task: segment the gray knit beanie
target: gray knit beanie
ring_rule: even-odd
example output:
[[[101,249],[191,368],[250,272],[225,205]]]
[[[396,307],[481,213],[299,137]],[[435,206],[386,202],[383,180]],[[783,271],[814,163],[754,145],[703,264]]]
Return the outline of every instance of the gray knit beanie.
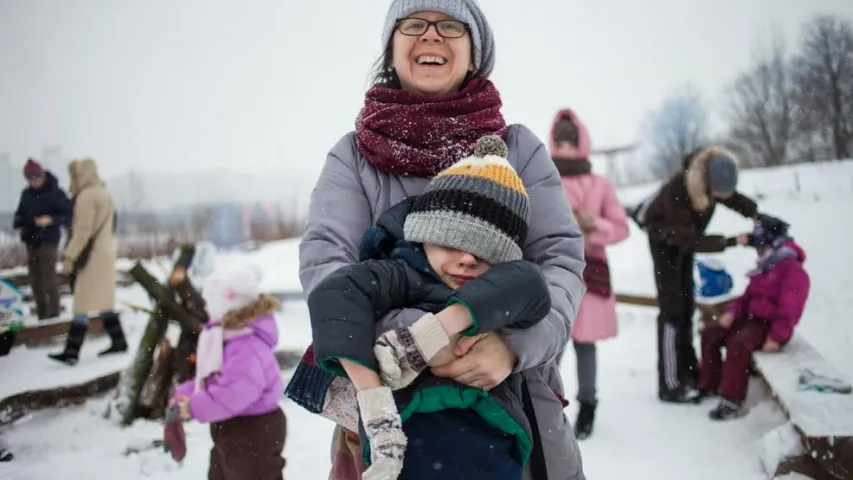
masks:
[[[736,188],[738,180],[738,172],[737,165],[733,159],[725,155],[717,154],[709,162],[707,168],[708,183],[711,190],[723,194],[730,194],[734,192]]]
[[[404,224],[404,237],[408,242],[439,245],[465,251],[491,264],[521,259],[530,219],[530,201],[526,190],[519,176],[507,160],[508,148],[499,136],[485,136],[478,140],[473,155],[460,161],[441,172],[431,180],[424,192],[414,202]]]
[[[431,11],[443,13],[468,24],[474,51],[474,77],[488,78],[494,69],[495,61],[495,44],[492,30],[485,16],[475,0],[394,0],[388,10],[385,21],[382,38],[382,45],[383,49],[387,47],[393,34],[397,20],[404,18],[416,12]]]

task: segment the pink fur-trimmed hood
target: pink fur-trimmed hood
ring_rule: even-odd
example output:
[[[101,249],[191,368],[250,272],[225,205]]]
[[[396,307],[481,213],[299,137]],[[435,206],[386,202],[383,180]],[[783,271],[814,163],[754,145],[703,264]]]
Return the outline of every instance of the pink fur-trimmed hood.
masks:
[[[552,157],[557,157],[557,146],[554,139],[557,124],[562,120],[567,118],[573,122],[578,130],[578,148],[570,158],[587,159],[591,152],[591,139],[587,128],[572,109],[564,108],[557,112],[552,123],[548,140],[549,148]],[[563,154],[562,157],[566,158]]]

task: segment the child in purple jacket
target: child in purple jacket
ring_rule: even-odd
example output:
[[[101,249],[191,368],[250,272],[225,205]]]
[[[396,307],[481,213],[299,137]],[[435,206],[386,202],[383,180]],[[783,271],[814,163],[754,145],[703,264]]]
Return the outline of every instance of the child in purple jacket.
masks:
[[[741,405],[746,396],[752,352],[760,349],[765,352],[776,352],[790,340],[804,310],[810,287],[810,279],[803,266],[806,256],[803,250],[788,234],[789,225],[780,219],[760,213],[748,244],[756,248],[759,256],[756,268],[749,273],[749,284],[744,294],[730,303],[718,324],[704,329],[701,335],[702,359],[699,374],[699,388],[704,397],[719,392],[720,404],[708,414],[713,420],[725,420],[741,416]],[[722,362],[720,350],[725,345],[727,358]]]
[[[181,417],[211,424],[210,430],[214,445],[210,455],[208,478],[214,480],[282,480],[285,463],[282,453],[286,436],[286,419],[279,405],[284,387],[274,349],[278,341],[278,329],[273,313],[278,307],[278,300],[259,291],[260,272],[255,269],[239,269],[226,272],[216,272],[206,279],[201,292],[212,322],[205,325],[199,339],[196,357],[196,377],[178,386],[173,401],[179,408]]]

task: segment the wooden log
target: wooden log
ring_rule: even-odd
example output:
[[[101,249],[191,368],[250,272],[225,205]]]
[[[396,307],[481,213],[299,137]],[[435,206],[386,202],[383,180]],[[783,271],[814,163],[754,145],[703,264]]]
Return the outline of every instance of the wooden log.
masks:
[[[161,312],[161,316],[167,317],[176,321],[180,324],[182,328],[194,332],[199,332],[205,319],[189,312],[183,308],[174,297],[174,291],[170,288],[159,283],[145,268],[138,262],[128,271],[131,275],[146,291],[155,301],[157,307]]]
[[[120,372],[113,372],[82,383],[39,390],[27,391],[10,396],[0,400],[0,425],[8,424],[32,411],[45,408],[81,404],[88,398],[94,395],[100,394],[114,388],[119,382]]]
[[[142,336],[135,358],[128,369],[122,377],[122,382],[117,392],[115,406],[119,410],[121,426],[128,426],[132,424],[134,419],[141,392],[153,364],[153,352],[160,340],[164,337],[168,322],[160,311],[150,317]]]
[[[164,418],[173,375],[173,370],[175,351],[166,338],[159,342],[157,355],[152,370],[143,387],[138,405],[145,411],[137,413],[137,417],[145,417],[151,419],[157,419]]]
[[[195,376],[195,355],[197,347],[199,334],[183,330],[181,333],[173,358],[173,370],[176,382],[181,383]]]
[[[170,286],[174,288],[187,279],[187,271],[191,265],[194,258],[195,252],[194,244],[182,244],[179,251],[179,255],[174,265],[168,280]]]

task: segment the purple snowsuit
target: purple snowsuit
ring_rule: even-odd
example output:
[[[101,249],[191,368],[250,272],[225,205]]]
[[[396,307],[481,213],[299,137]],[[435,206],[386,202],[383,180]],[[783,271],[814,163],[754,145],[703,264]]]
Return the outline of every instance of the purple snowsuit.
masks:
[[[222,480],[240,479],[265,480],[282,479],[285,462],[281,455],[286,437],[286,419],[278,404],[283,395],[284,385],[279,366],[273,351],[278,341],[277,323],[273,315],[267,315],[247,324],[252,332],[226,341],[223,348],[223,364],[220,372],[207,378],[201,391],[195,392],[195,379],[186,381],[175,389],[175,401],[184,396],[189,398],[192,417],[199,421],[211,424],[211,433],[214,443],[210,459],[209,479]]]

